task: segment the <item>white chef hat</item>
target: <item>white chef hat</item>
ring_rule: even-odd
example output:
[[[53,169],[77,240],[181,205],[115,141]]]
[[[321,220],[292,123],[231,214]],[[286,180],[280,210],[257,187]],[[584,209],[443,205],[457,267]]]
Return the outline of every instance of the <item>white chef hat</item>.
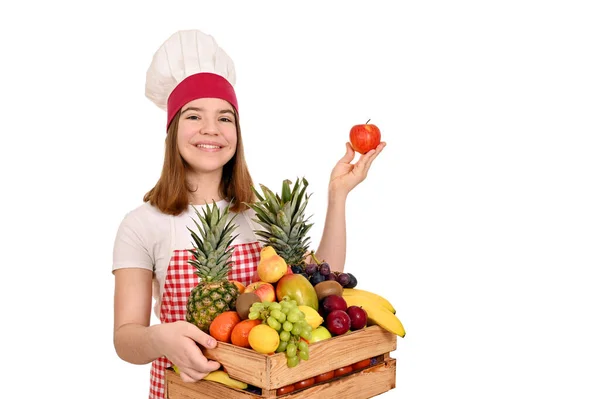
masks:
[[[233,87],[236,79],[235,69],[233,61],[217,44],[213,37],[198,30],[183,30],[175,33],[168,38],[155,53],[146,75],[145,95],[160,108],[167,111],[167,128],[176,114],[187,102],[200,98],[219,98],[228,101],[238,111],[237,98]]]

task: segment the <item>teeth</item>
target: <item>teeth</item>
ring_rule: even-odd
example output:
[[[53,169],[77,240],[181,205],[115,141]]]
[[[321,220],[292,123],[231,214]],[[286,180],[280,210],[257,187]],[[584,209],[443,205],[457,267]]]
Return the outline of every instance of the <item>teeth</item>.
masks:
[[[219,149],[220,147],[220,146],[204,144],[200,144],[196,146],[200,148],[215,149]]]

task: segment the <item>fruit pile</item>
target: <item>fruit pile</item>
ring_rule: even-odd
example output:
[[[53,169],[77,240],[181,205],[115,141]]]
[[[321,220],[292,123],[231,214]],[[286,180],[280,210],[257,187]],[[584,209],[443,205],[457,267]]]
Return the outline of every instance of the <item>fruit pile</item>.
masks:
[[[285,352],[287,359],[288,368],[297,366],[300,360],[309,360],[308,340],[312,338],[312,327],[306,319],[306,315],[297,305],[296,300],[291,300],[285,296],[281,302],[256,302],[251,305],[250,311],[248,317],[252,320],[260,319],[267,322],[268,326],[274,330],[279,334],[278,340],[273,340],[279,343],[274,352]],[[250,333],[250,345],[253,346],[253,339],[260,343],[263,339],[262,335],[256,334],[254,328]],[[267,353],[272,352],[270,349]]]
[[[355,288],[358,284],[356,277],[349,272],[333,271],[325,260],[319,261],[313,251],[309,252],[308,232],[311,226],[304,214],[308,198],[306,193],[307,181],[303,179],[292,186],[289,180],[284,181],[280,195],[262,185],[262,194],[254,190],[258,201],[247,205],[255,211],[257,222],[264,228],[254,232],[261,238],[262,246],[256,272],[251,283],[245,286],[239,282],[228,280],[235,225],[227,207],[221,212],[215,203],[206,207],[203,213],[196,211],[198,232],[190,230],[194,243],[192,264],[201,280],[188,297],[186,319],[221,342],[250,349],[268,355],[285,352],[288,367],[296,367],[299,363],[310,359],[310,347],[312,343],[365,328],[370,325],[377,325],[401,337],[406,333],[390,302],[376,293]],[[219,374],[212,376],[226,384],[239,387],[241,383]],[[308,263],[306,254],[311,255]]]
[[[319,262],[315,255],[314,251],[311,251],[311,257],[313,261],[303,266],[295,266],[291,268],[293,273],[302,275],[310,281],[313,286],[315,286],[321,282],[330,280],[338,282],[343,288],[352,288],[356,287],[358,282],[356,278],[353,274],[344,272],[335,271],[331,271],[329,264],[325,261]]]

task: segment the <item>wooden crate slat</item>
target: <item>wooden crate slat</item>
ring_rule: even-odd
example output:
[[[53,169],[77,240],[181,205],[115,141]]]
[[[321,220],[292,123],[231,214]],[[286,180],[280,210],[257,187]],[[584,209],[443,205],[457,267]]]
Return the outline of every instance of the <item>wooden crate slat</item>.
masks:
[[[216,348],[203,350],[205,356],[209,359],[218,361],[224,368],[231,378],[253,385],[261,387],[268,386],[270,378],[270,367],[268,367],[268,356],[259,353],[251,349],[244,348],[225,343],[219,342]]]
[[[283,399],[320,399],[325,398],[348,399],[367,399],[395,388],[396,384],[396,359],[388,358],[385,362],[361,371],[324,383],[300,391],[296,391],[279,397]],[[179,377],[171,370],[166,370],[166,399],[198,399],[202,398],[211,399],[253,399],[275,397],[275,391],[271,391],[262,395],[256,395],[237,389],[231,388],[216,382],[208,381],[200,381],[196,383],[183,383]]]
[[[328,339],[310,345],[310,359],[306,361],[301,361],[299,365],[293,368],[287,368],[287,360],[284,353],[275,354],[270,356],[258,353],[251,349],[243,348],[224,343],[219,343],[217,348],[204,350],[205,356],[222,364],[230,377],[266,389],[274,389],[368,358],[391,352],[396,350],[397,336],[378,326],[370,326],[364,329]]]
[[[325,398],[346,399],[367,399],[383,393],[395,388],[396,364],[395,359],[391,358],[386,362],[363,371],[355,373],[328,383],[308,388],[301,391],[293,392],[287,395],[279,396],[283,399],[321,399]]]
[[[373,326],[362,330],[324,340],[310,345],[310,357],[308,361],[301,361],[297,367],[291,368],[287,367],[287,360],[284,354],[270,357],[270,378],[267,385],[260,387],[271,389],[282,387],[310,377],[352,364],[358,361],[388,353],[396,349],[396,336],[377,326]]]

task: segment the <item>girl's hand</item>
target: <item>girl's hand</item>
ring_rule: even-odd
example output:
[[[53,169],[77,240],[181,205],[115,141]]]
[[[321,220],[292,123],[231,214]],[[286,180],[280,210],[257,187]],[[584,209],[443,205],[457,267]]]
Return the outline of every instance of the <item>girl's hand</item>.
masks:
[[[164,354],[170,362],[177,366],[182,381],[187,382],[195,382],[204,378],[207,374],[220,368],[220,363],[206,359],[197,343],[206,348],[212,348],[216,347],[216,340],[192,324],[185,321],[177,321],[177,322],[161,324],[156,326],[154,341],[160,353]]]
[[[386,143],[382,142],[374,149],[365,154],[360,156],[359,160],[354,164],[349,163],[355,158],[355,152],[348,141],[346,144],[346,153],[338,162],[335,166],[331,174],[330,183],[330,192],[345,196],[355,187],[366,178],[369,169],[373,161],[385,147]]]

